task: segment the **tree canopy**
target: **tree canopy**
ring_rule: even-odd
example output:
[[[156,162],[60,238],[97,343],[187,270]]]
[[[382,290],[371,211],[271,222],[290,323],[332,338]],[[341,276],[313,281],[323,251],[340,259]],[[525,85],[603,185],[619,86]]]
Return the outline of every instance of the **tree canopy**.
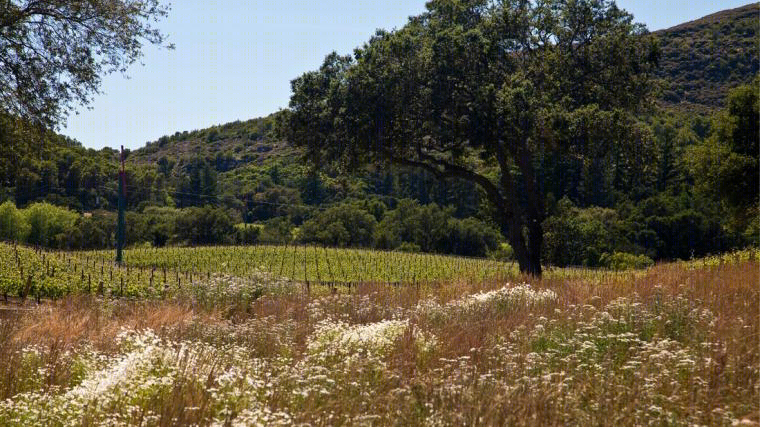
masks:
[[[422,168],[440,178],[456,178],[476,183],[484,192],[513,248],[522,272],[541,275],[542,224],[545,214],[541,159],[549,152],[594,159],[614,149],[634,154],[647,137],[630,114],[646,107],[653,87],[652,72],[658,60],[658,47],[642,25],[634,23],[632,16],[607,0],[434,0],[427,3],[427,11],[396,31],[380,31],[351,56],[329,55],[320,69],[293,80],[290,108],[281,115],[280,130],[290,142],[305,147],[317,165],[332,159],[350,169],[369,163],[393,163]]]
[[[760,136],[760,101],[758,95],[760,84],[760,78],[756,77],[751,84],[741,86],[731,91],[727,100],[727,108],[714,116],[711,135],[704,143],[689,148],[688,166],[694,178],[697,189],[713,199],[723,204],[733,221],[733,226],[740,230],[750,226],[748,232],[756,236],[758,231],[758,216],[760,204],[760,197],[758,185],[760,181],[760,161],[758,155]]]
[[[48,126],[58,124],[76,103],[87,104],[98,90],[102,75],[117,71],[123,71],[142,56],[142,47],[145,42],[160,45],[165,44],[165,36],[153,26],[156,21],[166,16],[169,8],[158,0],[2,0],[0,4],[0,106],[5,112]]]

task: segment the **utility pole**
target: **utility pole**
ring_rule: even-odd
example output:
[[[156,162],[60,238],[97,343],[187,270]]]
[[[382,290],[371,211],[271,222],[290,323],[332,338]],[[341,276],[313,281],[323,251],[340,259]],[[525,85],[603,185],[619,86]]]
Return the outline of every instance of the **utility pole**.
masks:
[[[125,206],[126,202],[125,197],[125,180],[124,157],[124,153],[123,146],[121,146],[120,162],[121,166],[119,173],[119,183],[118,206],[117,243],[116,262],[121,264],[123,260],[123,250],[125,238]]]

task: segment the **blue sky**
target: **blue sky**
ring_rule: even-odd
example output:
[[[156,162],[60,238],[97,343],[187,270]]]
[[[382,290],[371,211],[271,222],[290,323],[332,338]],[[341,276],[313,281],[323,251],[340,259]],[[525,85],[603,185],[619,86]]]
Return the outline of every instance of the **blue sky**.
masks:
[[[174,0],[169,18],[158,25],[176,46],[171,52],[148,45],[141,65],[135,64],[125,75],[115,74],[104,77],[102,91],[88,107],[79,107],[79,114],[71,116],[61,132],[93,148],[124,146],[135,149],[166,134],[267,115],[287,106],[290,92],[289,82],[303,72],[317,68],[328,52],[348,53],[368,39],[378,27],[388,29],[403,26],[409,16],[421,13],[424,9],[425,0]],[[748,0],[617,0],[619,4],[652,30],[662,29],[724,9],[743,6]]]

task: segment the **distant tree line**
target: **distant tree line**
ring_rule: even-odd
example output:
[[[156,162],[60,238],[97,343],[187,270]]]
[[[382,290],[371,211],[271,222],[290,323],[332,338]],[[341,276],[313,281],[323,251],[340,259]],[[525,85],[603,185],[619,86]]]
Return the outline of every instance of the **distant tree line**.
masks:
[[[503,239],[493,227],[474,218],[460,219],[453,217],[451,208],[443,209],[434,204],[424,205],[409,199],[403,199],[395,209],[389,209],[380,201],[348,201],[320,211],[297,227],[286,217],[277,217],[255,224],[244,224],[236,211],[212,206],[180,208],[164,207],[150,207],[140,212],[127,212],[127,245],[150,245],[159,247],[169,244],[182,245],[255,244],[314,244],[324,246],[374,248],[392,250],[437,252],[471,256],[487,256],[498,247]],[[65,208],[42,202],[19,209],[9,200],[0,205],[0,239],[62,249],[88,249],[113,248],[115,244],[115,213],[110,211],[97,211],[83,215]]]

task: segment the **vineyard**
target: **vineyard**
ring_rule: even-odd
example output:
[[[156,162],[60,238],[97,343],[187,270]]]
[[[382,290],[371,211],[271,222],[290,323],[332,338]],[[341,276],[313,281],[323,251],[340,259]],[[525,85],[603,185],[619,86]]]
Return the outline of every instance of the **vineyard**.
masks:
[[[10,244],[0,244],[0,295],[7,302],[9,298],[56,299],[73,294],[94,294],[115,297],[142,298],[164,298],[204,288],[207,293],[210,286],[217,288],[235,283],[234,287],[246,286],[255,288],[257,295],[285,288],[318,293],[327,291],[350,290],[352,286],[371,283],[393,286],[425,286],[458,283],[470,286],[485,282],[500,282],[519,279],[515,263],[485,259],[384,251],[327,248],[314,246],[275,246],[168,248],[138,248],[125,251],[122,265],[113,262],[113,251],[70,252],[42,250]],[[609,277],[630,278],[643,274],[645,270],[632,270],[617,272],[577,268],[547,269],[546,277],[558,279],[582,279],[588,282],[602,282]],[[757,251],[744,251],[731,254],[682,263],[692,268],[758,259]]]
[[[175,271],[206,274],[219,273],[242,277],[248,276],[253,271],[263,272],[293,282],[327,283],[342,284],[377,282],[399,284],[411,284],[430,283],[437,281],[449,281],[455,278],[471,281],[477,281],[509,275],[516,271],[514,264],[484,259],[455,257],[413,253],[352,249],[338,249],[313,246],[270,246],[262,245],[246,247],[219,247],[136,249],[125,252],[124,265],[133,267],[153,269],[170,269]],[[101,260],[109,260],[114,257],[110,250],[90,253]]]
[[[407,285],[420,286],[455,280],[476,283],[485,280],[498,280],[514,276],[517,270],[513,263],[482,259],[380,251],[326,248],[314,246],[275,246],[133,249],[125,251],[124,262],[120,265],[113,262],[113,251],[76,252],[46,251],[8,244],[0,244],[0,261],[4,267],[0,272],[0,292],[5,299],[11,297],[56,299],[69,294],[94,293],[119,297],[167,297],[195,284],[209,282],[212,278],[221,276],[251,282],[263,276],[293,285],[317,289],[342,287],[347,288],[362,283],[381,283],[398,286]]]

